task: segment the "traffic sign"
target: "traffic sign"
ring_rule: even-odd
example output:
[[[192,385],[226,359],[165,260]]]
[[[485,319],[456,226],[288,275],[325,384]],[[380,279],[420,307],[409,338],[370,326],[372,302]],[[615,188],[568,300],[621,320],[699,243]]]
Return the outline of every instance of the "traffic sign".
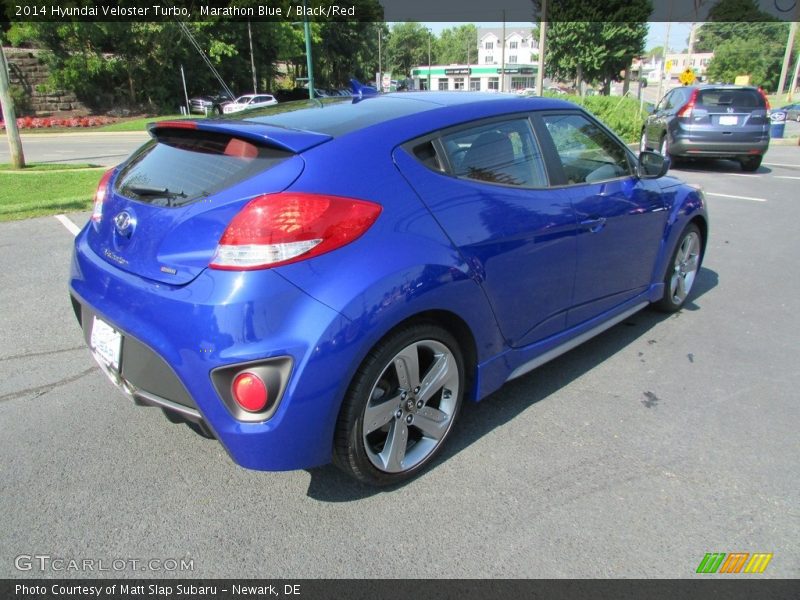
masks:
[[[694,73],[691,68],[686,68],[679,76],[679,81],[684,85],[690,85],[695,82],[696,78]]]

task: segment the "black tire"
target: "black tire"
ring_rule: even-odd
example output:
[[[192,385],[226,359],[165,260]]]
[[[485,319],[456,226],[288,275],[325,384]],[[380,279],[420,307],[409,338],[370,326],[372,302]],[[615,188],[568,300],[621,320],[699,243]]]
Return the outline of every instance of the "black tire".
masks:
[[[762,156],[749,156],[740,158],[739,162],[743,171],[752,172],[757,170],[761,165],[763,158]]]
[[[690,223],[681,234],[667,266],[664,278],[664,293],[661,299],[653,305],[656,309],[666,312],[676,312],[682,308],[690,295],[702,262],[703,246],[703,239],[699,229],[695,224]]]
[[[378,486],[397,484],[417,475],[436,457],[451,431],[461,407],[465,383],[463,357],[457,342],[449,332],[432,323],[419,323],[406,326],[391,334],[372,349],[354,376],[343,403],[337,422],[334,440],[334,464],[363,483]]]

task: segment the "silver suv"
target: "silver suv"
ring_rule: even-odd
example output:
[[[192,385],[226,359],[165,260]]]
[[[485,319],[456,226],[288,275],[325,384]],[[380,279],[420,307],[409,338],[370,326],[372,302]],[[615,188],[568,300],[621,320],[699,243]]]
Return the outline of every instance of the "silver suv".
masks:
[[[725,158],[738,160],[745,171],[754,171],[758,169],[769,144],[769,103],[763,92],[755,87],[728,85],[702,85],[676,88],[665,95],[645,122],[641,135],[640,150],[655,149],[672,158],[673,162],[682,158]]]

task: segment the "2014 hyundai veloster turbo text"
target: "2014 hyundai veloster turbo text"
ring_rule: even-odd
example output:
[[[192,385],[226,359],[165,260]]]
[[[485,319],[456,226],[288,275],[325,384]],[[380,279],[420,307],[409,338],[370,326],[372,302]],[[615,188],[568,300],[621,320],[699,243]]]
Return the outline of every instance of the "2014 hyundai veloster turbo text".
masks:
[[[575,105],[559,100],[510,96],[427,92],[316,100],[238,113],[235,119],[170,121],[153,124],[149,142],[101,179],[91,220],[77,237],[69,284],[74,308],[94,357],[116,385],[137,403],[161,407],[170,418],[190,421],[216,437],[239,465],[265,470],[308,468],[333,461],[352,475],[373,484],[392,484],[419,473],[436,455],[453,428],[464,399],[476,400],[652,303],[671,312],[683,307],[700,267],[709,229],[702,193],[665,174],[669,160],[651,151],[635,155],[598,121]]]

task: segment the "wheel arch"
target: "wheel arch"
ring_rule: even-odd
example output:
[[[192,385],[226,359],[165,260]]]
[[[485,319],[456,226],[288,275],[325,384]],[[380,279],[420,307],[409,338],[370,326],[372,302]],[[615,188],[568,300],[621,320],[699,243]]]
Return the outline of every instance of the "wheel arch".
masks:
[[[442,327],[455,337],[461,351],[464,364],[465,391],[464,398],[475,400],[474,386],[477,367],[477,347],[473,331],[466,322],[454,312],[442,309],[433,309],[424,311],[411,316],[399,323],[383,336],[376,344],[400,329],[410,325],[430,323]]]

